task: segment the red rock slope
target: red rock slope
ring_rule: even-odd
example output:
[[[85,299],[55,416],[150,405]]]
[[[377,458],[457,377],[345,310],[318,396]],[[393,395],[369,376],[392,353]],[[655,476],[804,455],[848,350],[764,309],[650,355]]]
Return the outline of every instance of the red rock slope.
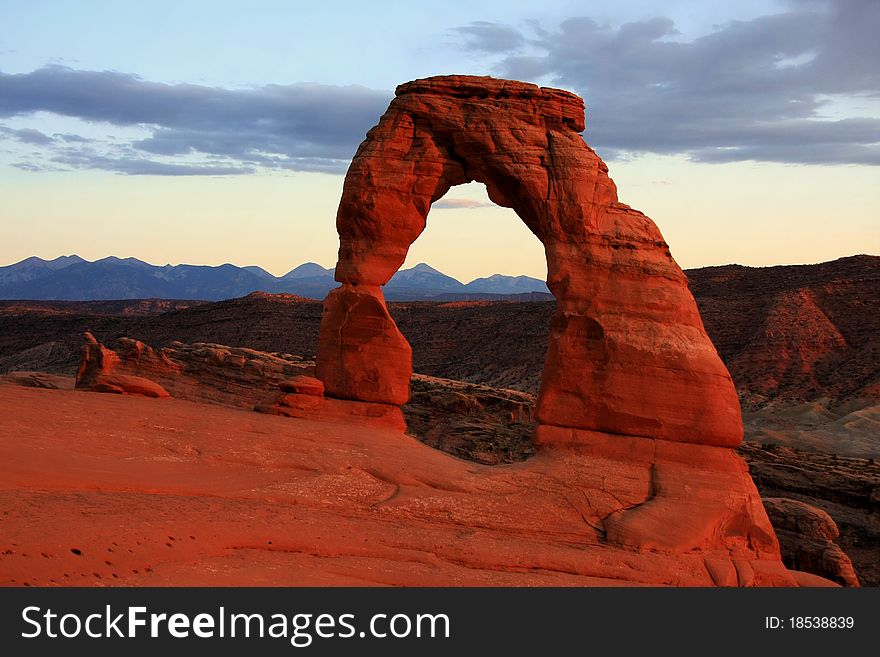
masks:
[[[808,401],[825,398],[839,405],[861,400],[880,400],[880,257],[863,255],[844,258],[823,264],[753,268],[730,265],[688,271],[689,284],[697,300],[708,332],[731,373],[746,407],[757,407],[769,401]]]

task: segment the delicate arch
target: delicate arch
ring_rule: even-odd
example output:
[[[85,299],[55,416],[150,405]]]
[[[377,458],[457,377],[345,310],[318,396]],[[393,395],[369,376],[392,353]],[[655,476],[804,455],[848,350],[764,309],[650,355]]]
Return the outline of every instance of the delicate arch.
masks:
[[[742,431],[739,403],[730,377],[706,333],[687,282],[656,226],[648,217],[620,203],[604,162],[583,142],[584,108],[581,98],[564,91],[484,77],[442,76],[407,83],[398,87],[395,99],[359,148],[347,173],[337,216],[340,247],[335,279],[343,284],[326,297],[315,368],[329,395],[340,398],[400,405],[408,399],[412,362],[411,349],[388,313],[381,289],[404,262],[408,249],[424,229],[429,207],[453,186],[474,180],[485,184],[492,202],[513,209],[545,246],[549,286],[557,299],[538,404],[539,424],[732,447],[740,442]],[[538,438],[557,443],[566,432],[538,432]]]

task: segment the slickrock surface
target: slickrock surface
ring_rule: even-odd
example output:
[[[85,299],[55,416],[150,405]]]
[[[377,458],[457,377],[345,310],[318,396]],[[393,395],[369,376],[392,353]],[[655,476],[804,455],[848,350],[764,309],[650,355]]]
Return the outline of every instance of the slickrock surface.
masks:
[[[570,93],[512,81],[466,76],[442,76],[401,84],[389,108],[358,149],[347,174],[337,215],[340,248],[335,278],[343,284],[327,297],[318,343],[316,376],[324,381],[329,395],[348,399],[395,404],[404,403],[412,364],[408,346],[387,311],[381,289],[403,263],[411,243],[422,233],[430,206],[453,186],[475,180],[485,183],[492,201],[513,209],[544,245],[548,260],[548,285],[558,301],[550,328],[549,345],[536,414],[541,424],[729,447],[737,445],[742,437],[740,409],[732,381],[706,333],[687,283],[656,226],[648,217],[619,202],[606,166],[578,134],[584,129],[584,101]]]
[[[628,585],[795,584],[795,576],[782,566],[773,534],[741,463],[727,449],[592,433],[580,446],[545,448],[522,464],[486,466],[459,460],[394,431],[281,417],[186,401],[0,385],[0,496],[4,512],[0,537],[0,582],[6,585]],[[652,545],[635,548],[628,543],[650,534]],[[654,530],[665,509],[672,513],[661,531]],[[699,460],[672,452],[699,449]],[[651,445],[665,445],[652,455]]]

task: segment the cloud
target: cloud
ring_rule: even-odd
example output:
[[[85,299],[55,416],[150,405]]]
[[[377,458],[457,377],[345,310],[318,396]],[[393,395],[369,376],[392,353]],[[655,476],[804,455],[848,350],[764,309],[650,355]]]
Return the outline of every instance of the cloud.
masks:
[[[230,173],[246,173],[264,169],[342,172],[368,129],[377,122],[392,94],[359,86],[338,86],[314,84],[269,85],[238,90],[189,84],[166,84],[147,81],[134,75],[112,71],[83,71],[55,65],[22,74],[0,74],[0,117],[17,117],[43,112],[119,127],[135,126],[149,130],[151,136],[131,142],[126,152],[114,158],[96,155],[89,148],[73,154],[68,148],[49,157],[57,163],[129,173],[154,173],[158,175],[197,175],[207,167],[191,162],[204,157],[221,158],[227,163],[206,168],[212,173],[222,169]],[[57,137],[68,145],[93,141],[66,133]],[[49,145],[53,138],[44,135],[47,141],[28,143]],[[3,133],[22,142],[21,134]]]
[[[811,164],[880,164],[880,114],[852,109],[858,99],[880,100],[880,3],[843,0],[832,2],[794,2],[784,12],[747,21],[732,21],[692,41],[682,41],[671,19],[662,17],[611,27],[585,17],[569,17],[554,28],[540,27],[530,35],[519,33],[530,46],[526,51],[500,50],[497,39],[474,31],[470,25],[458,29],[467,48],[479,48],[479,39],[485,38],[486,50],[497,53],[496,72],[505,77],[539,81],[573,90],[584,97],[587,105],[587,138],[604,156],[612,158],[643,152],[686,155],[695,161],[722,162],[750,160]],[[842,118],[830,119],[823,115],[833,100],[848,113]]]
[[[453,198],[447,199],[444,198],[437,201],[432,204],[432,209],[472,209],[486,207],[492,207],[495,204],[467,199],[457,199]]]
[[[0,126],[0,134],[25,144],[31,144],[44,145],[53,143],[55,139],[37,130],[28,128],[20,129],[14,129],[4,126]]]
[[[476,21],[456,29],[464,47],[494,61],[496,74],[574,89],[587,102],[587,138],[606,157],[628,157],[640,153],[683,154],[695,161],[722,162],[750,160],[818,164],[880,164],[880,110],[857,109],[859,102],[880,103],[880,3],[856,0],[805,0],[788,2],[783,12],[725,24],[700,37],[686,42],[666,16],[609,27],[584,16],[573,16],[553,26],[527,20],[516,27],[498,22]],[[23,169],[92,168],[133,175],[236,175],[268,170],[343,173],[352,154],[387,106],[392,92],[361,87],[297,83],[232,89],[205,85],[157,83],[119,71],[87,71],[54,64],[23,74],[0,73],[0,118],[16,118],[18,128],[0,127],[0,139],[10,141]],[[105,138],[68,133],[46,134],[42,112],[108,127]],[[38,112],[34,125],[21,125]]]
[[[194,164],[159,162],[132,155],[124,157],[113,157],[82,150],[69,152],[51,157],[51,162],[56,166],[47,166],[44,170],[58,170],[60,165],[77,169],[97,169],[130,175],[193,176],[197,175],[201,176],[205,175],[220,176],[249,174],[255,171],[254,167],[217,164]],[[36,170],[32,168],[25,170]]]
[[[465,47],[472,50],[494,53],[499,52],[505,52],[518,49],[526,43],[524,35],[514,28],[494,22],[482,21],[475,21],[455,30],[466,37]]]
[[[56,139],[59,139],[65,142],[88,143],[94,140],[87,138],[75,134],[69,133],[56,133],[52,136]]]
[[[45,171],[50,169],[41,165],[36,164],[29,162],[17,162],[10,165],[21,170],[31,172],[38,172]]]

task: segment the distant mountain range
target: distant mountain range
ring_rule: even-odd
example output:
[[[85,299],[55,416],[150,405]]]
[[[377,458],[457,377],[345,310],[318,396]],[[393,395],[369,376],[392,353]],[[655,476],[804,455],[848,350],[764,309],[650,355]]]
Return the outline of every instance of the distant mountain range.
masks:
[[[217,266],[185,265],[153,265],[134,258],[107,257],[96,261],[87,261],[75,254],[47,260],[34,256],[0,269],[0,299],[55,300],[73,301],[154,298],[216,301],[243,296],[252,292],[289,293],[320,300],[338,284],[334,279],[334,271],[311,262],[300,265],[281,277],[277,277],[257,266],[240,267],[229,264]],[[388,300],[494,300],[523,297],[528,300],[552,298],[544,281],[526,276],[508,276],[497,274],[465,284],[421,262],[411,269],[399,270],[383,290]]]

